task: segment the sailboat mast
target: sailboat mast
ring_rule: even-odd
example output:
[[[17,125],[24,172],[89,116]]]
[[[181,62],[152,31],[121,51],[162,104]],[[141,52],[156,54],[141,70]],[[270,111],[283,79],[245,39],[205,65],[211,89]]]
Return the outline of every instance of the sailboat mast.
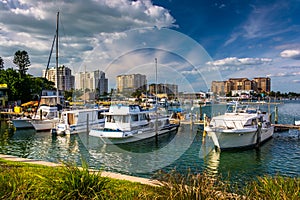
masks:
[[[56,92],[57,98],[57,102],[55,103],[59,104],[60,103],[59,100],[59,89],[58,87],[59,85],[58,76],[59,78],[58,73],[58,49],[59,51],[58,47],[59,49],[58,44],[58,40],[59,36],[58,38],[59,21],[59,11],[57,14],[56,30],[56,86],[57,90]]]
[[[156,140],[159,138],[157,138],[158,136],[158,117],[157,108],[158,110],[157,101],[157,88],[158,90],[157,83],[157,58],[155,58],[155,96],[156,94],[155,103],[155,113],[156,117],[155,124],[155,132]]]

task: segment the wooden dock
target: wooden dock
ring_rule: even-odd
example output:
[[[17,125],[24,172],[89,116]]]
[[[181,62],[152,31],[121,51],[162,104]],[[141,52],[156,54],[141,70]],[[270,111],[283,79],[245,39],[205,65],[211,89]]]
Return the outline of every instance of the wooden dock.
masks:
[[[5,111],[0,111],[0,119],[4,119],[5,120],[10,119],[15,117],[19,117],[24,115],[24,113],[9,112]]]
[[[296,129],[300,130],[300,126],[291,124],[271,124],[273,125],[275,129],[274,131],[277,132],[288,131],[290,129]]]

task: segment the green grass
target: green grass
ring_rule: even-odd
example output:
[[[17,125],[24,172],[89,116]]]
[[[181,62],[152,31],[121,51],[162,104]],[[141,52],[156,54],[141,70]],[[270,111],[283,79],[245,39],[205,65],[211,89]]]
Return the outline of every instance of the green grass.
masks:
[[[173,200],[182,199],[264,199],[276,199],[300,199],[300,178],[293,178],[278,176],[272,177],[266,176],[257,178],[257,180],[246,183],[242,188],[231,184],[220,177],[213,177],[204,172],[201,174],[193,174],[189,172],[184,175],[174,171],[167,173],[160,172],[154,177],[162,182],[162,186],[158,187],[109,178],[101,176],[101,171],[94,172],[90,172],[86,163],[82,163],[83,167],[78,167],[73,164],[66,163],[61,167],[50,167],[39,165],[7,161],[0,159],[0,198],[5,200],[14,199],[61,199],[65,200],[72,199],[165,199]]]

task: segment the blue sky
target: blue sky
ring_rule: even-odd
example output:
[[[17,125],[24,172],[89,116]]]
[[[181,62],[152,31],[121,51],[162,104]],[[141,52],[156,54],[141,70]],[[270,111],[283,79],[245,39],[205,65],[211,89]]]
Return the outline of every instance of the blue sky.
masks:
[[[11,61],[16,50],[26,50],[29,54],[31,62],[29,73],[39,77],[46,66],[53,37],[55,33],[56,13],[60,11],[59,63],[71,68],[74,74],[85,69],[90,71],[99,69],[106,72],[111,87],[115,87],[115,77],[120,74],[137,73],[147,74],[148,83],[155,82],[155,67],[154,58],[158,59],[158,82],[178,84],[181,91],[206,91],[210,86],[211,81],[243,77],[249,78],[270,76],[273,91],[289,92],[290,91],[300,93],[300,0],[282,1],[265,1],[245,0],[221,1],[207,0],[181,1],[177,0],[133,1],[123,0],[65,1],[13,0],[2,0],[0,4],[0,56],[4,59],[5,67],[14,67]],[[56,65],[53,58],[51,65]]]

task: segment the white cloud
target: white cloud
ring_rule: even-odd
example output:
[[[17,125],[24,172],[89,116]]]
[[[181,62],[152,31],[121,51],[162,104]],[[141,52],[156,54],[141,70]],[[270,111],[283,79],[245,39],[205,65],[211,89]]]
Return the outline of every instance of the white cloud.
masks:
[[[20,0],[16,1],[4,1],[0,2],[0,48],[1,56],[5,62],[5,67],[11,67],[9,60],[18,49],[25,50],[29,53],[32,66],[35,66],[34,72],[38,71],[38,65],[43,70],[48,57],[56,27],[56,12],[60,11],[59,30],[60,52],[61,61],[67,66],[81,65],[85,56],[96,48],[101,43],[105,43],[110,44],[114,41],[126,37],[125,32],[129,30],[147,27],[171,27],[175,26],[175,20],[171,15],[168,10],[160,6],[155,5],[149,0],[139,0],[135,1],[127,0],[99,0],[77,1],[53,1],[31,0]],[[36,76],[41,74],[32,74]],[[102,55],[106,54],[104,51]]]
[[[230,57],[226,58],[214,61],[208,62],[207,63],[208,65],[219,66],[233,66],[250,65],[257,65],[268,64],[272,62],[272,59],[266,58],[241,58],[233,57]]]
[[[285,50],[280,53],[280,56],[284,58],[289,58],[299,60],[300,58],[300,50],[299,50],[293,49],[295,50]]]

